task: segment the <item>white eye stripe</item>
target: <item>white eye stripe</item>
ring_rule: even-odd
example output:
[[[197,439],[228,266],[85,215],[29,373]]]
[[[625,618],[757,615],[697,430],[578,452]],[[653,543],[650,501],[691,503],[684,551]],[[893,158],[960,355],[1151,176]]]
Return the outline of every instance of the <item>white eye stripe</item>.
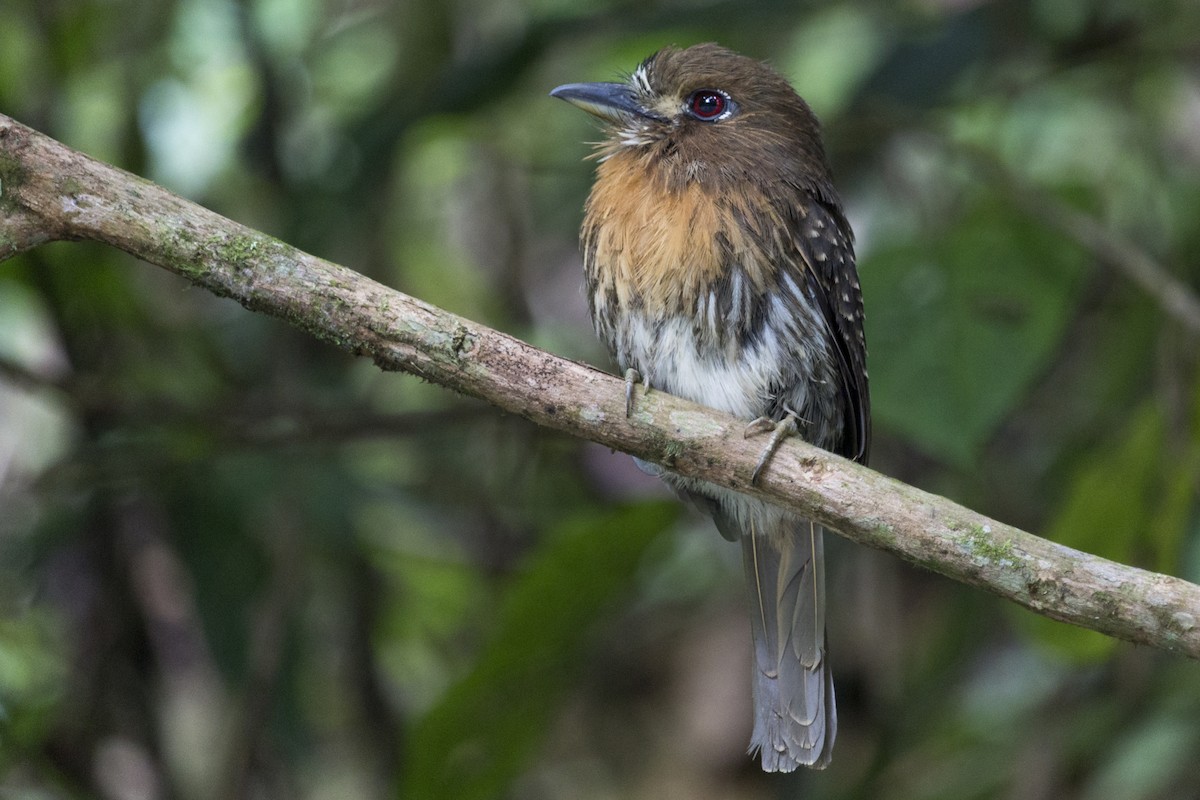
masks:
[[[631,81],[637,90],[648,95],[652,91],[650,85],[646,65],[642,64],[636,69],[631,77]]]

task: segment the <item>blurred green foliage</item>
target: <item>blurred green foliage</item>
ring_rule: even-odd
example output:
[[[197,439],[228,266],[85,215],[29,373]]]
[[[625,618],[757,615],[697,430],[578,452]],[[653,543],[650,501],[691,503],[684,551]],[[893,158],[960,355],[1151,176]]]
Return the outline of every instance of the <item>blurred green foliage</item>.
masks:
[[[932,241],[898,242],[871,254],[869,280],[873,291],[891,300],[872,310],[872,327],[906,334],[874,337],[871,376],[877,399],[872,410],[881,426],[902,434],[939,456],[969,469],[1002,422],[1056,352],[1065,327],[1074,310],[1085,259],[1078,247],[1063,244],[1053,232],[1031,225],[1010,206],[982,199],[977,207],[962,211],[949,229]]]
[[[551,533],[552,538],[521,578],[506,591],[493,639],[480,655],[471,673],[451,689],[414,730],[404,796],[435,798],[484,798],[497,796],[518,775],[577,673],[578,650],[597,614],[629,594],[637,568],[648,547],[678,513],[675,505],[645,503],[610,513],[594,513],[565,525],[569,530]]]
[[[842,723],[833,766],[826,772],[764,777],[743,754],[750,720],[747,642],[737,553],[622,456],[547,433],[407,376],[389,375],[106,248],[64,242],[0,263],[0,795],[17,798],[682,797],[1163,799],[1200,796],[1200,671],[1194,664],[1063,626],[840,541],[830,542],[830,635]],[[1200,7],[1189,0],[1067,0],[886,2],[454,0],[6,0],[0,6],[0,112],[326,258],[570,357],[606,364],[586,318],[575,239],[592,167],[583,159],[596,128],[545,93],[560,82],[611,79],[663,44],[715,40],[777,64],[816,108],[858,239],[878,436],[874,467],[1081,550],[1200,580],[1200,383],[1196,330],[1142,290],[1106,250],[1055,225],[1060,208],[1082,212],[1200,294]]]

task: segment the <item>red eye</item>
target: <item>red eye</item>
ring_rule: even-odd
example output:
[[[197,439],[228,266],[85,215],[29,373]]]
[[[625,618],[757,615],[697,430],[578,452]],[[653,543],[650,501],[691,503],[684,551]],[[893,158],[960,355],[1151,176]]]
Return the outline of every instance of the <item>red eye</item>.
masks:
[[[725,113],[729,105],[727,97],[722,93],[712,90],[699,90],[691,95],[688,101],[688,108],[692,115],[701,120],[713,120]]]

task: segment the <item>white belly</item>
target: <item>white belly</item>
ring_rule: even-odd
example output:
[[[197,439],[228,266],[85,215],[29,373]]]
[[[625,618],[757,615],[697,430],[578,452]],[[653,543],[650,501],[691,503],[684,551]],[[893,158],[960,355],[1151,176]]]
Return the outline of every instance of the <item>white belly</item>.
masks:
[[[621,322],[605,333],[611,334],[610,345],[622,369],[635,368],[645,384],[749,420],[768,414],[781,394],[788,408],[800,414],[811,404],[810,389],[814,384],[820,386],[825,377],[817,365],[827,363],[824,337],[812,336],[819,324],[815,319],[796,319],[795,310],[776,299],[767,308],[761,334],[743,347],[730,335],[721,344],[714,328],[720,321],[705,313],[698,317],[705,322],[698,326],[694,318],[678,316],[655,320],[637,310],[621,312]]]

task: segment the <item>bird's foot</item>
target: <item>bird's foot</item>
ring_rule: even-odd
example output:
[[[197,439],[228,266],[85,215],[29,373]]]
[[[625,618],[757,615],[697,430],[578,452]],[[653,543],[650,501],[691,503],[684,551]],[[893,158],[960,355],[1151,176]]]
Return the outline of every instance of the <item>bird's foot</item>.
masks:
[[[798,432],[797,415],[789,411],[782,420],[776,421],[764,416],[749,423],[744,430],[744,439],[769,431],[773,432],[770,439],[760,455],[750,479],[751,484],[756,484],[768,462],[786,438]]]
[[[625,414],[626,418],[631,418],[634,405],[634,386],[641,381],[641,377],[638,371],[633,368],[628,368],[625,373]],[[650,387],[646,384],[646,391]]]

